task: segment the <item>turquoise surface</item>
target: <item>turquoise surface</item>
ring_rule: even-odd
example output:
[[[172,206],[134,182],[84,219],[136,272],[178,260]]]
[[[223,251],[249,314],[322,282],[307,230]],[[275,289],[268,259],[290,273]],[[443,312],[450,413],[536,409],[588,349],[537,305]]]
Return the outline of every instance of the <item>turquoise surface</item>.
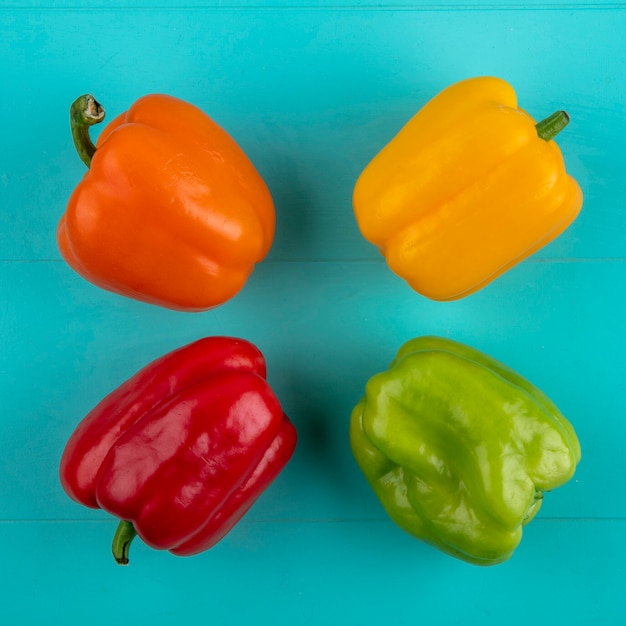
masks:
[[[199,0],[179,6],[169,0],[98,1],[5,0],[0,7],[1,126],[0,177],[0,442],[0,538],[3,548],[0,624],[137,624],[294,625],[617,624],[625,622],[626,496],[626,321],[624,314],[626,275],[626,37],[625,2],[468,2],[296,1]],[[512,559],[494,568],[477,568],[449,558],[404,534],[389,521],[355,465],[348,446],[348,417],[369,376],[387,366],[403,341],[421,334],[440,334],[472,345],[507,363],[545,391],[577,428],[584,455],[573,481],[549,495]],[[274,247],[238,296],[214,311],[189,315],[152,307],[99,290],[72,272],[61,259],[55,243],[55,227],[84,168],[75,154],[67,125],[70,101],[83,92],[94,93],[112,117],[146,92],[166,92],[196,103],[231,133],[253,160],[274,195],[278,221]],[[129,568],[115,566],[108,548],[116,523],[105,513],[81,508],[63,493],[56,473],[65,441],[83,415],[107,393],[154,357],[211,333],[237,335],[255,342],[266,355],[270,379],[300,434],[292,462],[236,528],[216,548],[193,558],[178,558],[135,543]],[[538,119],[564,107],[573,119],[558,141],[570,171],[582,185],[586,201],[579,219],[557,240],[475,295],[453,303],[433,303],[412,292],[359,235],[351,210],[351,190],[361,169],[419,107],[446,85],[468,76],[496,74],[514,84],[522,107]]]

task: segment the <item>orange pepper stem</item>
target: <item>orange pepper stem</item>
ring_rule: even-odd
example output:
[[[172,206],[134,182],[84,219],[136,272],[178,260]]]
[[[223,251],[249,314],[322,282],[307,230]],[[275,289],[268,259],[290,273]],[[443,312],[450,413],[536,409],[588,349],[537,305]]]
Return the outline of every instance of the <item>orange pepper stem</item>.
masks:
[[[566,127],[570,120],[569,115],[564,111],[558,111],[536,124],[536,128],[538,136],[546,141],[550,141],[562,130]]]
[[[96,148],[89,136],[89,130],[90,126],[102,122],[105,116],[104,108],[90,95],[83,95],[76,99],[71,106],[70,111],[70,126],[75,147],[79,156],[84,163],[89,167]]]
[[[112,551],[116,562],[120,565],[128,565],[129,561],[128,555],[131,544],[137,533],[132,523],[128,521],[121,520],[116,530],[112,544]]]

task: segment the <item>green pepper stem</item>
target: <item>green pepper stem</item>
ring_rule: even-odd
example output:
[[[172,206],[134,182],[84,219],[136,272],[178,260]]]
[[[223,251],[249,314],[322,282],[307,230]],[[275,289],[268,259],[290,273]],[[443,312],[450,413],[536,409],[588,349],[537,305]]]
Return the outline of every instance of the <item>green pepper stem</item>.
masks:
[[[546,141],[550,141],[562,130],[566,127],[570,120],[569,115],[564,111],[557,111],[543,120],[537,123],[536,126],[537,133],[540,138]]]
[[[112,551],[116,562],[120,565],[128,565],[129,561],[128,555],[131,544],[137,533],[132,523],[128,521],[121,520],[116,530],[112,544]]]
[[[90,95],[83,95],[76,99],[72,104],[70,110],[70,124],[72,136],[77,153],[86,166],[90,167],[92,157],[97,150],[89,135],[89,130],[90,126],[102,122],[105,116],[104,108]]]

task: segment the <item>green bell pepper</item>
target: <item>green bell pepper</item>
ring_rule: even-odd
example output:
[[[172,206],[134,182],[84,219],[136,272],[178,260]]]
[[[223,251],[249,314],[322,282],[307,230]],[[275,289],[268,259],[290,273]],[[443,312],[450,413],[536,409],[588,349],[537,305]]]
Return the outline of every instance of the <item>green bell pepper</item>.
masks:
[[[508,560],[521,540],[523,527],[535,516],[541,505],[544,492],[562,485],[572,477],[581,454],[579,442],[572,426],[547,397],[529,382],[501,363],[470,347],[444,338],[422,337],[404,343],[388,370],[372,377],[366,384],[365,396],[351,412],[350,441],[355,460],[390,517],[402,529],[448,554],[473,564],[492,565]]]

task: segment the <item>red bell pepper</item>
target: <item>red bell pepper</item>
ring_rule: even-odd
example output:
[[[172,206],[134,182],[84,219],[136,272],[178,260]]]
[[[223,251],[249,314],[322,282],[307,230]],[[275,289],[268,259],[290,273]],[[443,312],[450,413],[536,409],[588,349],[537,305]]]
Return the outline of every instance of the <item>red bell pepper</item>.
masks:
[[[136,534],[149,546],[183,556],[192,555],[210,548],[229,532],[289,461],[296,444],[296,432],[266,380],[265,360],[261,352],[246,340],[224,337],[209,337],[197,341],[163,356],[143,368],[100,402],[80,423],[70,438],[62,455],[60,473],[62,486],[70,497],[87,507],[103,509],[121,519],[113,543],[113,554],[119,564],[127,564],[130,543]]]

